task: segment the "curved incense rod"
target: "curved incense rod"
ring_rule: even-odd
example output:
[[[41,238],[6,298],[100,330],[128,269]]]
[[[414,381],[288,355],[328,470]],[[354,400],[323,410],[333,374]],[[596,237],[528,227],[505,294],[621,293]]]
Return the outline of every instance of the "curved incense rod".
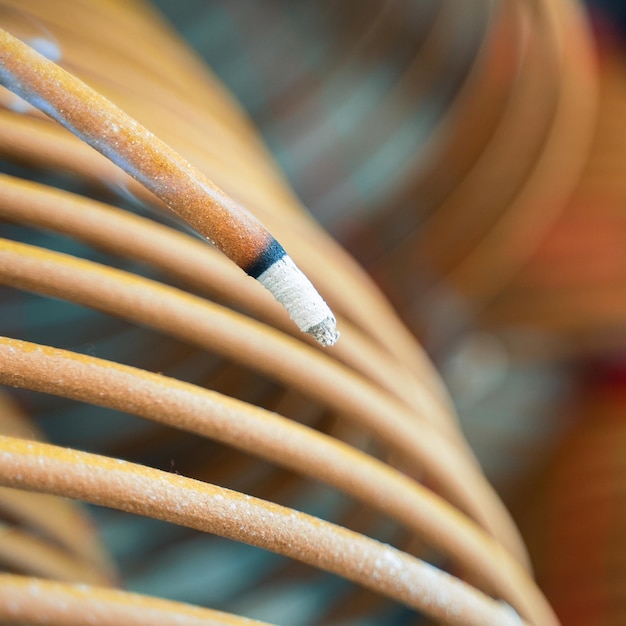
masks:
[[[78,585],[0,573],[0,622],[15,624],[29,624],[45,626],[83,626],[88,623],[93,626],[117,626],[124,624],[135,626],[239,626],[270,626],[266,623],[209,609],[113,589],[82,584]]]
[[[83,515],[73,504],[62,499],[6,488],[0,488],[0,512],[11,519],[17,521],[22,528],[31,528],[38,537],[43,537],[89,563],[102,572],[107,571],[111,582],[115,577],[112,567],[95,542],[96,529],[89,526]],[[5,434],[15,434],[1,431]],[[26,435],[27,439],[33,438]]]
[[[312,244],[309,240],[315,231],[308,227],[297,234],[292,228],[281,236],[293,250],[298,250],[299,264],[306,267],[307,274],[314,275],[316,283],[324,286],[324,293],[335,309],[341,308],[347,317],[419,376],[428,380],[433,387],[438,387],[438,393],[447,409],[451,404],[432,364],[415,338],[400,322],[387,302],[349,256],[320,236]],[[66,170],[85,180],[100,186],[105,182],[113,188],[128,191],[151,207],[157,200],[147,190],[125,174],[114,164],[101,156],[57,124],[4,111],[0,107],[0,154],[11,160],[17,157],[38,167]],[[275,219],[274,231],[281,223]],[[264,220],[273,219],[268,213]],[[319,266],[322,259],[326,265]]]
[[[54,230],[77,238],[101,249],[148,263],[203,293],[242,308],[260,319],[288,332],[298,332],[288,320],[285,311],[274,302],[267,292],[248,280],[219,252],[195,238],[158,223],[106,204],[62,190],[0,174],[0,216],[16,222]],[[332,350],[335,357],[402,399],[410,407],[414,407],[427,419],[443,428],[453,436],[460,436],[452,411],[447,410],[438,388],[413,375],[409,369],[348,321],[338,316],[342,327],[343,340]]]
[[[558,66],[558,77],[555,107],[552,123],[544,138],[541,152],[533,161],[531,170],[508,203],[506,209],[482,236],[480,240],[447,273],[446,280],[470,290],[471,297],[491,301],[528,260],[541,240],[554,224],[563,206],[575,189],[587,160],[595,126],[598,90],[594,68],[595,51],[587,34],[583,8],[576,3],[550,1],[538,3],[541,19],[552,32]],[[504,150],[511,150],[509,142]],[[461,195],[461,202],[467,201]]]
[[[0,567],[5,570],[25,572],[45,577],[72,582],[85,582],[105,586],[113,584],[113,580],[92,564],[85,561],[50,541],[42,539],[18,527],[0,523]],[[36,496],[43,496],[43,494],[32,494]]]
[[[288,311],[292,319],[301,330],[311,334],[323,345],[333,345],[337,339],[336,321],[326,303],[280,245],[255,217],[234,201],[179,155],[120,109],[72,75],[5,31],[0,28],[0,83],[54,119],[108,158],[157,196],[174,212],[211,241],[248,274],[262,283]]]
[[[0,341],[0,383],[65,397],[122,411],[216,440],[335,487],[399,522],[447,558],[476,584],[507,601],[523,614],[533,615],[532,605],[541,606],[544,601],[528,574],[485,533],[446,502],[423,486],[390,467],[345,443],[257,407],[187,383],[127,366],[62,350],[2,337]]]
[[[371,432],[413,466],[425,471],[443,494],[487,529],[524,563],[528,562],[525,548],[510,516],[485,479],[466,445],[460,441],[446,438],[426,421],[418,422],[414,413],[392,396],[375,387],[325,354],[257,322],[201,299],[141,277],[62,254],[2,239],[0,250],[0,280],[6,284],[66,299],[158,329],[191,343],[222,354],[295,388]]]
[[[8,437],[0,437],[0,484],[47,492],[154,518],[218,535],[269,550],[333,573],[424,613],[449,626],[519,626],[523,623],[516,612],[437,568],[385,544],[303,513],[217,486],[116,459]],[[547,626],[557,624],[551,615],[541,615],[536,623]]]

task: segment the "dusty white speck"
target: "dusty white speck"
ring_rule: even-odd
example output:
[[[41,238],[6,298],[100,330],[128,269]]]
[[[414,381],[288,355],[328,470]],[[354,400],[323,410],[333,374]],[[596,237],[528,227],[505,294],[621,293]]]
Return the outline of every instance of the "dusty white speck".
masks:
[[[34,582],[30,584],[29,588],[29,592],[31,596],[36,597],[40,595],[40,588],[38,584]]]
[[[520,615],[516,612],[514,608],[507,603],[501,600],[500,603],[503,607],[503,611],[506,616],[510,619],[512,623],[519,623],[520,625],[523,623]]]
[[[391,565],[398,568],[402,566],[402,561],[398,555],[394,553],[390,550],[386,550],[384,554],[384,559]]]

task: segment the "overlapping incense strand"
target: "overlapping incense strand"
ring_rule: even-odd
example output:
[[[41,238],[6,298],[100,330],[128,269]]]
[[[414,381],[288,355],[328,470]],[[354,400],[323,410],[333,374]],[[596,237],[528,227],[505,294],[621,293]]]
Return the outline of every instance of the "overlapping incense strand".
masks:
[[[213,243],[247,273],[261,282],[288,311],[301,331],[312,334],[322,345],[333,345],[337,339],[336,321],[328,306],[310,282],[291,260],[283,248],[256,218],[227,195],[167,145],[116,106],[68,72],[7,32],[0,29],[0,83],[54,119],[116,164],[157,196],[165,205]]]

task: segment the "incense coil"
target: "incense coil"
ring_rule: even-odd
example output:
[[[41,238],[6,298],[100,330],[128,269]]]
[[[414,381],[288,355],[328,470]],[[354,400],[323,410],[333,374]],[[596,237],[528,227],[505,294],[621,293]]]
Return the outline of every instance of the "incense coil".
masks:
[[[500,329],[524,324],[565,339],[571,348],[563,346],[564,351],[594,355],[623,350],[624,343],[622,287],[626,268],[622,255],[623,221],[621,206],[625,194],[623,165],[623,115],[626,99],[623,87],[623,44],[613,34],[600,30],[598,36],[598,79],[599,99],[596,123],[587,161],[571,197],[565,205],[561,214],[529,262],[484,313],[484,323]]]
[[[530,578],[524,548],[506,511],[485,480],[461,436],[447,395],[423,352],[361,269],[303,212],[250,125],[218,84],[143,4],[73,3],[70,24],[59,7],[36,1],[3,4],[3,26],[25,40],[34,39],[30,27],[57,47],[59,62],[149,127],[267,224],[311,278],[337,313],[343,339],[324,353],[293,331],[284,314],[260,289],[209,248],[185,234],[126,213],[115,205],[159,217],[160,203],[116,167],[38,113],[4,92],[0,131],[0,153],[11,166],[2,178],[3,243],[1,247],[0,274],[5,285],[85,306],[105,314],[81,313],[60,304],[47,320],[37,319],[37,303],[5,290],[6,338],[2,340],[1,381],[9,386],[42,392],[60,399],[17,393],[55,439],[76,438],[71,447],[87,448],[91,454],[3,439],[3,483],[77,498],[210,531],[267,548],[339,574],[446,623],[521,623],[552,624],[556,619]],[[302,474],[350,495],[321,514],[374,536],[381,519],[391,518],[400,524],[382,537],[436,561],[460,577],[451,577],[412,557],[329,524],[294,515],[301,525],[290,535],[290,511],[277,505],[306,506],[294,493],[311,487]],[[123,442],[116,432],[88,434],[76,427],[76,415],[84,410],[77,400],[163,422],[156,427],[131,421]],[[241,524],[242,510],[228,518],[229,502],[235,510],[244,496],[149,468],[164,467],[276,502],[255,501],[249,524]],[[185,489],[204,494],[204,513],[184,513]],[[39,228],[68,235],[80,242],[64,246],[75,254],[54,252],[59,241]],[[47,598],[77,596],[69,587],[42,585]],[[307,544],[305,525],[321,529],[318,550]],[[130,602],[94,589],[93,602]],[[128,459],[107,488],[106,476],[113,478],[116,456]],[[207,512],[223,501],[222,516],[210,521]],[[76,601],[72,620],[91,609]],[[216,439],[229,447],[203,443],[194,434]],[[49,178],[49,185],[23,181],[23,177]],[[23,590],[21,580],[4,578],[3,583]],[[340,610],[331,602],[321,620]],[[239,623],[235,618],[217,617],[215,623]],[[410,570],[415,586],[397,573]],[[196,293],[208,294],[221,304],[213,304]],[[123,476],[141,481],[124,486]],[[39,619],[31,609],[23,619]],[[146,608],[143,620],[155,619]]]
[[[536,3],[496,3],[489,14],[489,23],[470,69],[434,131],[431,149],[420,155],[424,164],[402,164],[413,178],[399,188],[390,208],[361,223],[346,245],[377,278],[409,326],[424,337],[431,325],[428,314],[440,300],[442,307],[456,307],[461,328],[484,324],[484,328],[542,324],[536,317],[524,319],[523,308],[542,301],[522,291],[528,267],[538,262],[560,220],[568,213],[595,147],[596,122],[601,118],[596,53],[587,18],[580,3],[544,2]],[[506,322],[499,312],[507,306],[510,317]],[[440,349],[434,336],[431,350]],[[444,329],[449,336],[460,330]]]
[[[624,360],[604,358],[592,361],[583,373],[574,398],[561,407],[561,418],[573,424],[544,467],[540,468],[533,493],[526,492],[520,503],[520,518],[536,568],[537,576],[549,596],[563,623],[576,625],[612,623],[619,620],[624,610],[624,586],[621,576],[624,566],[623,538],[619,531],[621,514],[625,497],[623,456],[624,444]],[[581,566],[573,567],[574,561]]]

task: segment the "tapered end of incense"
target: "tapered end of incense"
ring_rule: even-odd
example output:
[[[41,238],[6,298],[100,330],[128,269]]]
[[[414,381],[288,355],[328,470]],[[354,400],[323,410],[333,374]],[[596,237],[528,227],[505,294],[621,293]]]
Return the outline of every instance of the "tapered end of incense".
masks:
[[[339,333],[336,329],[336,321],[334,317],[330,317],[325,319],[321,322],[305,331],[313,336],[321,345],[325,347],[334,345],[339,337]]]
[[[291,318],[302,331],[311,335],[323,346],[331,346],[337,341],[339,334],[336,329],[336,321],[332,312],[326,303],[308,279],[295,264],[291,258],[284,253],[255,278],[271,292],[278,302],[282,304],[289,313]]]

